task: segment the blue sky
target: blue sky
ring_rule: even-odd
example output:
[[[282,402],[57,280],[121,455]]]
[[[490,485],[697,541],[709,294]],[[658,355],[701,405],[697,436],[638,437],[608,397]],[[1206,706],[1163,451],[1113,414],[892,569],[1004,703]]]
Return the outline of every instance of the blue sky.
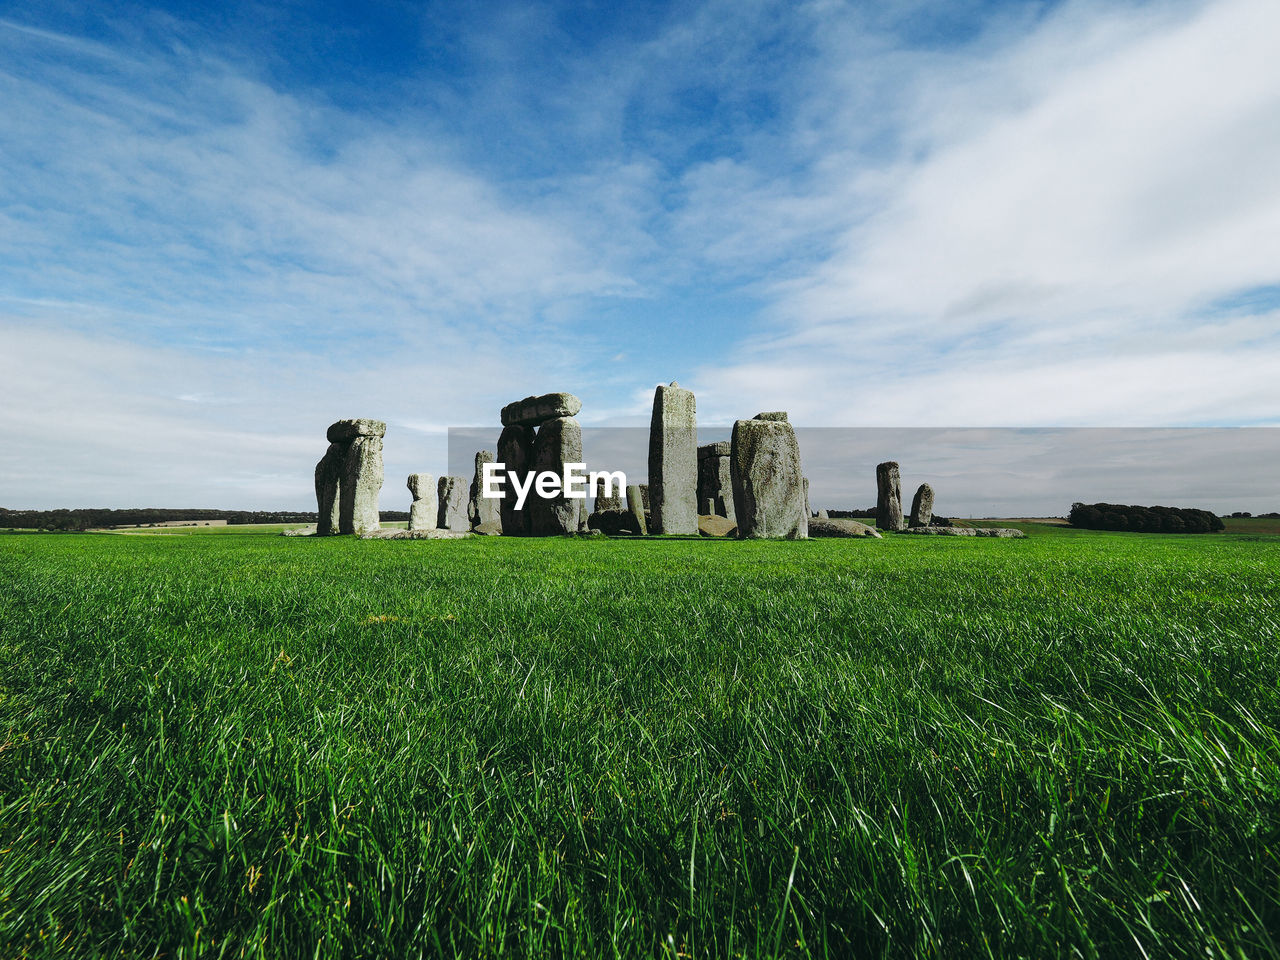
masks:
[[[704,423],[785,408],[800,425],[853,427],[1279,425],[1280,355],[1280,7],[1269,0],[1081,2],[710,3],[679,4],[0,4],[0,491],[4,506],[306,506],[326,424],[345,415],[387,419],[388,493],[411,470],[444,471],[447,427],[491,423],[508,400],[559,388],[579,394],[586,425],[646,424],[654,383],[676,379],[695,390]]]

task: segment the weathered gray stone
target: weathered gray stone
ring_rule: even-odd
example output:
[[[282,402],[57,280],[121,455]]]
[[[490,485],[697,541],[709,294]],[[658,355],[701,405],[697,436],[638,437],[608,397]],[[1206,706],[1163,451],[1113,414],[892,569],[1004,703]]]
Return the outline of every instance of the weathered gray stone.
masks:
[[[317,535],[329,535],[338,533],[340,528],[340,488],[347,450],[347,443],[330,443],[324,456],[317,464],[315,471],[315,488],[318,510]]]
[[[868,525],[849,519],[838,518],[834,519],[811,518],[808,525],[808,533],[811,538],[854,538],[858,537],[881,538],[881,534],[874,528]]]
[[[476,452],[474,464],[474,474],[469,489],[468,518],[473,528],[488,523],[501,522],[501,500],[483,496],[483,466],[495,462],[494,454],[486,450]]]
[[[598,530],[609,536],[624,535],[641,535],[641,525],[631,510],[627,509],[609,509],[590,513],[588,520],[588,528],[592,530]]]
[[[739,538],[768,538],[803,539],[807,537],[808,522],[799,449],[794,430],[787,421],[754,419],[735,421],[732,436],[731,470],[736,518]]]
[[[369,531],[360,535],[361,539],[397,540],[442,539],[459,539],[471,536],[471,532],[464,530],[459,531],[434,528],[412,530],[391,528]]]
[[[642,508],[645,513],[651,512],[650,491],[649,484],[639,484],[637,488]],[[628,499],[630,500],[630,493],[631,487],[629,484],[628,489]]]
[[[816,519],[824,519],[822,520],[830,519],[828,509],[819,509],[816,513]]]
[[[500,521],[493,521],[479,524],[472,529],[472,533],[485,536],[499,536],[503,533]]]
[[[669,385],[659,385],[655,391],[649,438],[648,472],[654,533],[673,535],[697,535],[697,479],[696,404],[694,394],[673,383]]]
[[[467,513],[469,483],[466,478],[457,476],[441,476],[438,482],[437,491],[438,495],[437,528],[458,531],[468,531],[471,525]]]
[[[407,477],[407,486],[413,497],[410,507],[409,530],[419,530],[436,529],[438,520],[438,491],[434,476],[428,473],[413,473]]]
[[[412,499],[416,500],[423,499],[429,496],[434,497],[436,493],[436,484],[434,476],[429,473],[413,473],[408,475],[406,485],[411,494]]]
[[[899,466],[897,462],[889,461],[876,465],[877,489],[877,527],[883,531],[901,531],[904,526],[901,498]]]
[[[504,406],[501,412],[501,423],[505,426],[537,426],[554,419],[574,417],[580,412],[582,404],[579,398],[569,393],[558,392],[537,396],[531,396]]]
[[[929,483],[922,483],[917,490],[913,499],[909,523],[910,527],[921,527],[930,525],[933,514],[934,491]]]
[[[624,491],[616,486],[609,483],[606,478],[597,478],[596,484],[591,492],[594,503],[594,512],[599,512],[623,509],[623,501]]]
[[[383,437],[376,434],[359,434],[347,445],[339,491],[339,529],[341,533],[362,535],[380,529],[378,497],[384,479],[383,464]],[[379,421],[358,421],[374,423]]]
[[[753,419],[759,420],[779,422],[785,422],[789,419],[786,411],[770,411],[756,414]]]
[[[1022,538],[1026,536],[1024,532],[1015,528],[979,528],[950,526],[950,527],[928,525],[905,529],[900,532],[907,534],[943,536],[1003,538]]]
[[[646,507],[647,491],[644,485],[627,485],[627,509],[635,521],[635,527],[639,535],[647,535]]]
[[[562,417],[546,421],[540,426],[535,439],[533,468],[536,473],[550,472],[563,476],[564,464],[571,462],[582,462],[582,441],[580,424],[571,417]],[[556,496],[544,497],[537,494],[536,483],[530,492],[526,512],[530,514],[529,531],[532,536],[552,536],[577,532],[579,525],[579,512],[586,499],[569,498],[562,489]]]
[[[330,425],[327,431],[327,438],[332,443],[345,443],[353,440],[359,436],[385,437],[386,422],[364,418],[339,420]]]
[[[699,532],[701,536],[716,537],[727,537],[736,536],[737,530],[735,522],[723,516],[711,514],[711,515],[699,515]]]
[[[522,484],[534,464],[534,450],[535,432],[531,427],[514,425],[503,428],[498,441],[497,460],[503,464],[508,475],[503,486],[504,497],[500,503],[500,514],[503,534],[509,536],[526,536],[529,532],[529,521],[532,496],[527,499],[522,509],[516,510],[516,495],[513,485],[514,478],[518,478]]]
[[[698,502],[700,515],[718,515],[736,522],[734,508],[730,462],[731,443],[727,440],[698,447]]]
[[[434,491],[430,499],[419,499],[410,503],[408,530],[420,530],[437,529],[438,515],[438,501]]]
[[[807,477],[803,478],[804,502],[804,511],[806,518],[812,517],[812,512],[810,508],[809,489],[810,485]]]

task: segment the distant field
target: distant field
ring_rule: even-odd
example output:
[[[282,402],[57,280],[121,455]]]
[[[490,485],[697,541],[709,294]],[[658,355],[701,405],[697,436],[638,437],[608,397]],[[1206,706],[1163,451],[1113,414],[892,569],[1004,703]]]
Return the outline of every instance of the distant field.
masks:
[[[369,541],[280,537],[213,527],[152,536],[17,536],[0,541],[0,955],[126,956],[1043,957],[1277,957],[1280,908],[1280,540],[1243,534],[1196,536],[1117,535],[1030,526],[1027,540],[904,537],[797,542],[546,540]]]
[[[1224,517],[1223,521],[1227,533],[1245,533],[1275,535],[1280,535],[1280,518],[1238,518]]]

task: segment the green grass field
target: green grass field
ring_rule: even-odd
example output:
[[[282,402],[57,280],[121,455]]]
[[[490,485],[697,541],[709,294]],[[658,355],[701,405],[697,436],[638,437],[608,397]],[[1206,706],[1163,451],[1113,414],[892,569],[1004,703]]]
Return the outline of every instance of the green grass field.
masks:
[[[0,956],[443,956],[760,957],[775,956],[1280,957],[1280,539],[1233,534],[1187,537],[1034,532],[1024,541],[912,537],[798,542],[543,540],[367,541],[256,536],[13,536],[0,544]]]

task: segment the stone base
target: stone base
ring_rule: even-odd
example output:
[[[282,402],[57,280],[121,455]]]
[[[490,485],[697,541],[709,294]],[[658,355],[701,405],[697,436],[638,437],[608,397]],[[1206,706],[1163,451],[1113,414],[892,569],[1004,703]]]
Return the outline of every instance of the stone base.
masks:
[[[833,519],[813,518],[808,521],[808,533],[811,538],[882,538],[881,533],[873,527],[854,520],[842,518]]]
[[[396,540],[419,539],[459,539],[472,536],[469,531],[458,531],[441,529],[408,530],[404,529],[382,529],[359,535],[359,539],[392,539]]]
[[[901,533],[911,535],[926,535],[949,536],[1004,538],[1025,538],[1025,532],[1012,528],[981,528],[961,527],[921,526],[898,531]]]

